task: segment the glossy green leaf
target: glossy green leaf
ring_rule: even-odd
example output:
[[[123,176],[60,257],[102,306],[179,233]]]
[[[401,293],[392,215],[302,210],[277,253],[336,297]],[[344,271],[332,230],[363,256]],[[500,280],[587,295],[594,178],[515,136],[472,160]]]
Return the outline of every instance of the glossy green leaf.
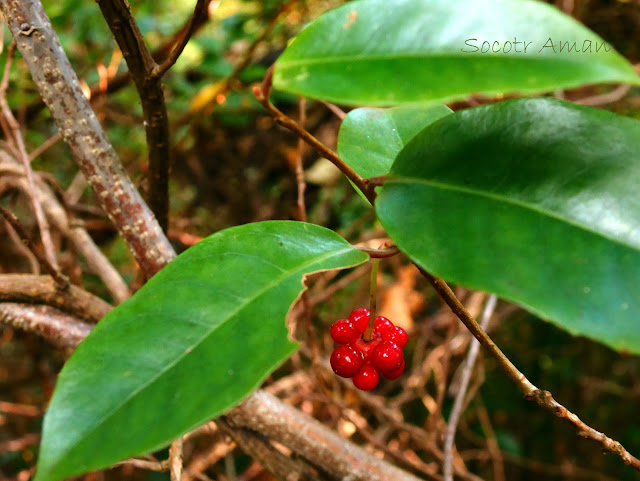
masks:
[[[373,108],[361,108],[353,110],[346,115],[340,127],[338,139],[338,155],[363,178],[386,175],[400,150],[421,130],[433,122],[451,113],[451,109],[442,105],[432,107],[416,106],[406,106],[387,109]]]
[[[617,349],[640,353],[640,156],[640,121],[553,99],[542,98],[515,100],[457,112],[433,124],[421,132],[400,152],[376,201],[377,216],[399,247],[423,268],[451,282],[491,292],[518,303],[575,334],[591,337]]]
[[[639,78],[631,65],[598,36],[554,7],[539,1],[525,0],[397,0],[361,0],[351,2],[320,17],[299,34],[276,62],[273,83],[276,88],[306,96],[346,104],[390,105],[406,102],[447,100],[465,97],[473,93],[531,93],[603,82],[639,83]]]
[[[284,321],[289,308],[303,289],[301,281],[304,274],[320,270],[350,267],[366,261],[368,256],[354,248],[336,234],[322,227],[298,222],[273,221],[234,227],[215,234],[186,251],[155,276],[129,300],[110,312],[80,345],[63,369],[44,421],[44,430],[36,481],[51,481],[108,466],[122,459],[157,449],[236,404],[253,390],[297,348],[288,338]]]

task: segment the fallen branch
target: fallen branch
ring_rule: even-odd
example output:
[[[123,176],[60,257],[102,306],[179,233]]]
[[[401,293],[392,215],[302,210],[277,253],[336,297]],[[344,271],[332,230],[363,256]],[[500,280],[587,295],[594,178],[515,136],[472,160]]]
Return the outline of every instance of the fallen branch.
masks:
[[[70,285],[68,289],[60,290],[50,276],[44,276],[24,274],[0,274],[0,301],[36,304],[45,304],[88,322],[96,323],[110,311],[112,307],[108,303],[77,286]]]
[[[67,315],[52,307],[44,305],[36,306],[26,304],[8,303],[0,303],[0,324],[5,324],[29,332],[36,333],[55,345],[62,348],[74,348],[87,336],[91,329],[91,325],[80,322],[75,318]]]

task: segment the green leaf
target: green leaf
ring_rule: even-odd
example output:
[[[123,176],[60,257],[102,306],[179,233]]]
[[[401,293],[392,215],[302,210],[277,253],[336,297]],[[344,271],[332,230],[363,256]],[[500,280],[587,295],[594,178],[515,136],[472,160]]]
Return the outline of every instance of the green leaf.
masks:
[[[306,96],[346,104],[391,105],[406,102],[442,101],[466,97],[471,94],[531,93],[578,86],[587,83],[614,82],[639,84],[639,78],[631,65],[594,33],[555,8],[542,2],[527,0],[395,0],[391,9],[388,0],[363,0],[351,2],[320,17],[299,34],[276,62],[273,84],[276,88]],[[488,45],[499,52],[482,53]]]
[[[448,281],[494,293],[519,304],[575,334],[591,337],[617,349],[640,353],[640,287],[640,123],[635,120],[557,100],[544,98],[515,100],[457,112],[438,121],[421,132],[400,152],[376,201],[377,216],[397,245],[422,267]]]
[[[338,139],[338,155],[363,178],[368,178],[387,174],[398,153],[418,132],[433,122],[451,113],[451,109],[443,105],[433,107],[415,106],[405,106],[388,109],[372,108],[361,108],[353,110],[346,115],[340,127]]]
[[[297,348],[288,338],[284,321],[289,308],[303,289],[301,281],[304,274],[320,270],[346,268],[365,262],[369,256],[354,248],[336,234],[322,227],[298,222],[273,221],[234,227],[215,234],[186,251],[155,276],[129,300],[111,311],[80,345],[63,369],[44,421],[44,430],[36,481],[53,481],[110,465],[125,458],[156,450],[181,435],[232,407],[260,385],[262,381]]]

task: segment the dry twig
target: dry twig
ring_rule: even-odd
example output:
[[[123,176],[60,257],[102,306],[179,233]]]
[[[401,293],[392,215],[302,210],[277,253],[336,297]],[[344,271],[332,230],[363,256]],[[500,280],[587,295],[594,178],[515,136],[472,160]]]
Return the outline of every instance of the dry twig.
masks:
[[[9,325],[28,332],[32,332],[40,335],[56,346],[65,348],[74,347],[86,337],[90,331],[92,326],[78,321],[75,317],[71,317],[52,307],[44,305],[38,306],[17,303],[3,302],[0,306],[0,324]]]
[[[471,343],[468,353],[463,365],[460,384],[448,422],[445,437],[444,448],[443,475],[444,481],[453,481],[453,455],[455,434],[460,416],[463,409],[465,397],[477,355],[479,350],[480,344],[474,339]],[[482,316],[480,325],[483,329],[487,328],[497,302],[497,298],[493,293],[487,300]]]
[[[111,309],[110,305],[96,296],[74,285],[70,285],[67,289],[61,290],[49,276],[45,276],[22,274],[0,274],[0,301],[9,302],[16,302],[34,304],[46,304],[88,322],[96,323],[104,317]]]
[[[43,210],[38,198],[36,190],[33,172],[30,162],[29,156],[26,150],[20,127],[11,110],[6,99],[6,94],[9,82],[9,76],[13,58],[15,53],[16,45],[15,41],[10,44],[7,53],[7,58],[3,77],[0,83],[0,109],[8,127],[8,131],[5,131],[6,138],[11,140],[15,147],[26,176],[28,187],[28,194],[39,229],[47,265],[51,266],[56,271],[58,271],[58,265],[48,223],[45,218]]]
[[[373,205],[376,195],[372,185],[365,179],[364,179],[347,164],[334,152],[296,122],[281,111],[270,102],[269,97],[273,72],[273,65],[269,70],[267,75],[263,83],[260,87],[254,87],[253,92],[259,103],[266,109],[276,122],[291,131],[321,154],[320,155],[332,162],[338,169],[358,187]]]
[[[5,220],[16,232],[24,244],[40,262],[58,285],[59,289],[64,290],[69,287],[69,280],[65,275],[61,273],[57,266],[51,263],[49,257],[42,254],[37,248],[26,232],[22,225],[15,215],[0,205],[0,214]]]

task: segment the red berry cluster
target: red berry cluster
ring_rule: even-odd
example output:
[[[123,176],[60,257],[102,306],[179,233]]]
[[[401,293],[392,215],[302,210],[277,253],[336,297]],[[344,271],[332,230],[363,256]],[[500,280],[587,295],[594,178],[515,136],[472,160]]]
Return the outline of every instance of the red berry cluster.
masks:
[[[404,356],[402,350],[407,344],[408,338],[406,331],[396,326],[388,319],[379,315],[375,320],[372,340],[367,342],[362,337],[367,329],[370,313],[369,309],[359,308],[351,312],[348,319],[339,319],[332,325],[330,332],[332,339],[339,345],[332,353],[330,360],[333,371],[339,376],[352,379],[355,386],[359,389],[367,391],[376,387],[379,381],[380,374],[387,379],[392,380],[398,378],[403,372],[405,368]]]

